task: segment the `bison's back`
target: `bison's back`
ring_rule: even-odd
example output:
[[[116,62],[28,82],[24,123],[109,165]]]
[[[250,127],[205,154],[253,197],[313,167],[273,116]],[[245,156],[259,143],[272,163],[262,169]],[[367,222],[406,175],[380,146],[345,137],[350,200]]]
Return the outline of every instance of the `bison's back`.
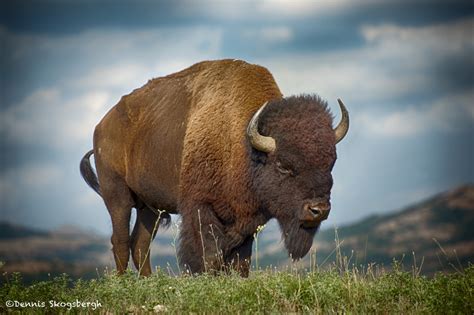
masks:
[[[200,158],[199,167],[208,166],[212,169],[216,167],[215,162],[222,166],[222,160],[232,156],[230,142],[235,142],[234,147],[242,145],[245,134],[245,126],[251,115],[265,100],[282,96],[267,69],[240,61],[222,60],[202,62],[180,72],[164,77],[151,80],[144,86],[123,97],[109,112],[97,126],[94,137],[94,148],[99,179],[102,173],[113,172],[123,178],[134,193],[147,203],[157,208],[175,212],[178,200],[181,170],[184,165],[195,164]],[[244,156],[241,151],[238,156]]]

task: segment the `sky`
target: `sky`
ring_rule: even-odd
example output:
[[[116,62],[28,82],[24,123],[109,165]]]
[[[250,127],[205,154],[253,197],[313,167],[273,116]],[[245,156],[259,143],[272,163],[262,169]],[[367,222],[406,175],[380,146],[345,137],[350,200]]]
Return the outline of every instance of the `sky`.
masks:
[[[93,128],[120,97],[145,84],[149,79],[176,72],[202,60],[234,58],[261,65],[270,70],[285,96],[302,93],[317,93],[328,101],[337,122],[340,116],[336,100],[340,96],[350,111],[351,124],[348,136],[337,146],[338,158],[333,174],[332,212],[323,227],[342,226],[370,215],[387,213],[459,185],[474,182],[474,85],[474,13],[472,1],[323,0],[195,1],[50,1],[2,1],[0,5],[0,89],[0,219],[45,229],[73,224],[103,234],[111,234],[110,219],[102,201],[84,182],[79,173],[79,160],[92,146]]]

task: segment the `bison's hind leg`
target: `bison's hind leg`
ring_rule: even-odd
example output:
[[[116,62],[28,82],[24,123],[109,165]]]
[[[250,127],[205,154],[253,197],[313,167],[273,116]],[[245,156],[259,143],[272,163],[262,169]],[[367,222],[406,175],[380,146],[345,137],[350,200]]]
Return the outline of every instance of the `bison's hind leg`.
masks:
[[[97,168],[102,171],[98,173],[102,196],[110,215],[112,223],[112,235],[111,240],[113,247],[113,252],[117,270],[120,275],[127,269],[130,253],[130,246],[129,227],[131,215],[131,210],[134,205],[132,193],[123,179],[112,171],[105,170],[104,168]]]
[[[160,217],[147,207],[137,208],[137,215],[135,224],[131,238],[131,248],[133,261],[136,268],[139,271],[140,275],[147,276],[151,274],[150,251],[150,243],[154,238],[158,229]]]

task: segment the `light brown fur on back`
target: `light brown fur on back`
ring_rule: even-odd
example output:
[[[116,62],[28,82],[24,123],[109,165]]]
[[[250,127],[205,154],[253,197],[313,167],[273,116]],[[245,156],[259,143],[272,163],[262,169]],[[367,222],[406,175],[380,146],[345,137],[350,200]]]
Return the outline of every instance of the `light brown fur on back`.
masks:
[[[229,185],[235,185],[235,179],[246,178],[241,172],[248,160],[245,138],[245,128],[252,114],[267,100],[281,98],[281,94],[270,72],[262,67],[249,64],[243,61],[222,60],[202,62],[177,73],[151,80],[142,87],[123,97],[115,107],[111,109],[96,128],[94,143],[98,171],[100,180],[101,167],[112,170],[125,179],[131,190],[148,204],[175,214],[180,192],[178,186],[186,187],[194,181],[200,181],[199,191],[191,192],[197,194],[208,194],[211,199],[220,198],[219,194],[229,190]],[[183,190],[181,194],[192,193]]]

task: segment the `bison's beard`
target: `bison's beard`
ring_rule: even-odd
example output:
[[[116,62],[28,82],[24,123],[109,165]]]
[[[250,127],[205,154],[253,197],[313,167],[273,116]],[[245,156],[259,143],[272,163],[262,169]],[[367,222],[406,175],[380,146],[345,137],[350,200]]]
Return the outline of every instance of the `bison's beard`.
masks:
[[[287,224],[280,223],[282,234],[284,240],[285,246],[290,256],[293,260],[297,260],[301,258],[307,254],[310,249],[312,245],[314,236],[318,229],[319,229],[319,225],[311,228],[303,228],[298,221]]]

